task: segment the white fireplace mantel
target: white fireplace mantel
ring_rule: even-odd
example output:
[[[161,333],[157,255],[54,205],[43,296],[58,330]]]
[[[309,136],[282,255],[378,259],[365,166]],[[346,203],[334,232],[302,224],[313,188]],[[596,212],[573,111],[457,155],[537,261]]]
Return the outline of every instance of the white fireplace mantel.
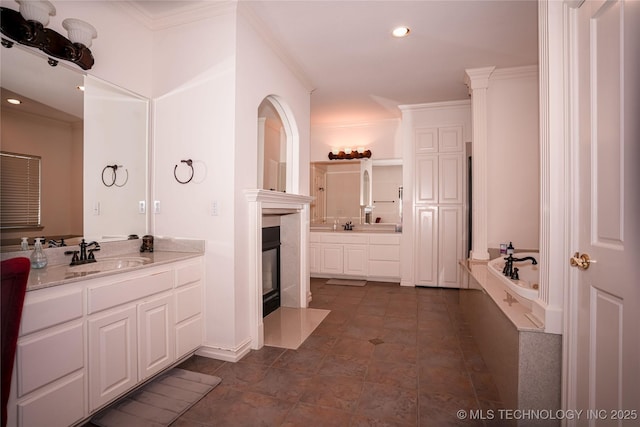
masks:
[[[250,318],[251,349],[260,349],[264,344],[264,333],[262,299],[262,229],[263,215],[292,215],[296,220],[288,222],[296,229],[288,231],[296,236],[299,257],[298,284],[297,298],[294,304],[298,307],[306,308],[310,298],[308,260],[309,210],[312,197],[301,195],[258,189],[249,189],[244,191],[249,207],[249,241],[250,249],[248,262],[249,272],[249,283],[251,295]]]

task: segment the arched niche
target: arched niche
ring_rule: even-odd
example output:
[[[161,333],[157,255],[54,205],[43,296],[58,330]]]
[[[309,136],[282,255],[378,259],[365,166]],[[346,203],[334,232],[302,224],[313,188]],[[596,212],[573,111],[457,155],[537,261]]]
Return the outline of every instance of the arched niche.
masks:
[[[292,112],[286,102],[276,95],[269,95],[263,99],[258,108],[258,188],[268,190],[293,193],[298,193],[298,180],[293,178],[298,177],[299,161],[299,135]]]

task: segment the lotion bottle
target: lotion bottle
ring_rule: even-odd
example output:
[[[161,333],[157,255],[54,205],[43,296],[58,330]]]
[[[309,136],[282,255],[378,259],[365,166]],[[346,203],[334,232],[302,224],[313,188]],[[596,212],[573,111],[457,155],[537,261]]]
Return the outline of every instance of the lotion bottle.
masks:
[[[507,255],[513,255],[514,253],[514,248],[512,244],[512,242],[510,242],[508,246],[506,251]]]
[[[41,241],[43,239],[37,238],[35,240],[35,248],[30,257],[31,265],[32,268],[37,269],[43,268],[47,266],[48,261],[43,249]]]
[[[21,250],[25,251],[29,250],[28,239],[27,237],[22,237],[21,246]]]

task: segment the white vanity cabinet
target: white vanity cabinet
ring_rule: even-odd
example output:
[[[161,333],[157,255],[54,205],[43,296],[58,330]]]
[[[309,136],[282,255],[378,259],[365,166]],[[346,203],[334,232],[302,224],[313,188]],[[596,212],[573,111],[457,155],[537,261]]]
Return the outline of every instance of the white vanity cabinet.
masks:
[[[70,285],[63,288],[50,288],[35,292],[28,292],[25,298],[21,326],[17,345],[11,392],[8,404],[8,426],[68,426],[82,420],[86,413],[86,390],[87,374],[85,361],[86,349],[84,326],[84,291],[82,286]]]
[[[44,425],[54,427],[72,425],[88,417],[114,400],[195,350],[202,342],[202,315],[203,270],[202,257],[158,265],[123,273],[27,292],[16,356],[16,363],[9,405],[9,426],[30,427]]]
[[[393,281],[398,281],[400,276],[400,234],[393,233],[339,232],[312,232],[310,239],[310,274],[315,277],[337,277]]]

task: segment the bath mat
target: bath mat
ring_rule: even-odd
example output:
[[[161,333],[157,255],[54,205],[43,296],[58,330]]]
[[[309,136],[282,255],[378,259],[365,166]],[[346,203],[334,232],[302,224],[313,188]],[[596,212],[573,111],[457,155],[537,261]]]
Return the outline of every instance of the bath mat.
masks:
[[[328,285],[332,285],[353,286],[365,286],[366,284],[366,280],[357,280],[335,279],[330,279],[325,283]]]
[[[219,377],[194,372],[177,368],[173,368],[147,384],[116,402],[92,418],[90,423],[102,427],[120,427],[124,426],[147,427],[165,427],[169,425],[201,399],[222,381]]]

